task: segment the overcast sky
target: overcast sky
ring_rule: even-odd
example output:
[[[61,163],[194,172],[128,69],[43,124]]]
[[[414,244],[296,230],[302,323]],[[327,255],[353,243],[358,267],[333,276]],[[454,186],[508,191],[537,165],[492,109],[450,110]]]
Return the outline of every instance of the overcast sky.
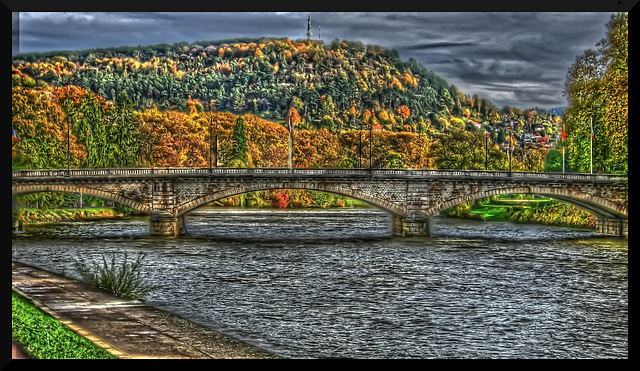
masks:
[[[535,107],[552,108],[568,105],[563,93],[567,70],[586,49],[596,49],[597,42],[606,37],[606,26],[612,12],[570,12],[548,13],[539,12],[493,13],[465,12],[377,12],[371,13],[349,12],[220,12],[216,13],[190,12],[13,12],[13,53],[22,52],[61,50],[73,50],[126,45],[132,46],[185,41],[214,40],[241,37],[287,37],[294,40],[307,38],[307,17],[311,15],[313,39],[321,38],[327,45],[335,39],[355,41],[397,50],[403,62],[412,57],[466,94],[487,98],[499,108],[508,105],[523,109]]]

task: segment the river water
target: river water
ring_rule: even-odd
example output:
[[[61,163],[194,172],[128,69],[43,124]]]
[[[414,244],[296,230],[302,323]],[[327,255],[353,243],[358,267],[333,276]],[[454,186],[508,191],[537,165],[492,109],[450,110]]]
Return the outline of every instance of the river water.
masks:
[[[596,236],[592,231],[536,225],[455,220],[443,217],[432,217],[432,238],[392,238],[390,216],[374,209],[316,210],[232,210],[201,208],[186,216],[187,237],[167,238],[148,236],[148,218],[65,222],[25,226],[24,233],[12,239],[12,259],[76,278],[74,259],[89,261],[126,254],[132,257],[144,252],[142,272],[146,283],[154,289],[144,301],[288,358],[628,358],[628,240]]]

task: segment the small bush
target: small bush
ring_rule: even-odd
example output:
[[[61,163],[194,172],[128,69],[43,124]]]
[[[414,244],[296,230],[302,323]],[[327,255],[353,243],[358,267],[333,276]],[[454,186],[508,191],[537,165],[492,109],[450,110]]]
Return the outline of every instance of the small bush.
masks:
[[[128,256],[124,252],[124,258],[119,266],[116,263],[115,253],[111,258],[110,263],[103,253],[102,258],[102,265],[95,261],[90,265],[78,259],[75,260],[75,266],[83,280],[91,285],[111,292],[120,296],[136,299],[143,298],[151,289],[141,280],[140,269],[144,254],[139,254],[134,261],[128,263]]]

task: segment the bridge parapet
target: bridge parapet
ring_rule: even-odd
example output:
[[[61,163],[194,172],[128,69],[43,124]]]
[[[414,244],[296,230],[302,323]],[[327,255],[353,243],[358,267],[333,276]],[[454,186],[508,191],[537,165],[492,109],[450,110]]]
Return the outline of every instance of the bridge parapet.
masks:
[[[405,177],[476,177],[502,178],[563,180],[609,182],[628,182],[628,177],[622,175],[608,174],[558,173],[517,172],[497,171],[453,170],[403,169],[377,169],[305,168],[224,168],[164,167],[153,167],[151,168],[122,168],[86,169],[48,169],[16,170],[12,171],[12,178],[53,177],[140,176],[147,175],[151,176],[174,175],[255,175],[329,176],[383,176],[392,177],[396,176]]]

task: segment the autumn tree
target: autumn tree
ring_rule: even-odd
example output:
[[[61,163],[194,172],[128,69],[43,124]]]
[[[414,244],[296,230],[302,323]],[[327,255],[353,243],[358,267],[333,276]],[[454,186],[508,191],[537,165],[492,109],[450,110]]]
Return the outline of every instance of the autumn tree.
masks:
[[[435,142],[433,151],[436,158],[437,167],[441,169],[478,170],[485,168],[485,155],[489,163],[488,170],[504,170],[508,164],[505,159],[508,156],[492,143],[488,143],[486,150],[485,147],[485,134],[480,132],[469,132],[463,129],[454,129],[447,134],[443,135]]]
[[[52,168],[67,168],[67,119],[68,115],[57,102],[53,101],[49,91],[38,88],[34,89],[21,87],[12,87],[12,126],[21,140],[12,146],[12,168],[16,169],[21,168],[31,169]],[[84,160],[86,153],[83,145],[77,144],[77,137],[72,131],[69,136],[70,140],[70,167],[78,167]]]
[[[403,121],[405,121],[409,118],[410,114],[410,109],[405,105],[400,105],[397,110],[398,114],[402,117]]]
[[[562,117],[566,132],[567,160],[570,168],[582,172],[589,172],[591,165],[591,129],[593,125],[593,171],[628,174],[628,13],[617,13],[612,15],[607,25],[607,36],[597,44],[598,50],[589,49],[583,53],[569,69],[565,86],[565,93],[569,101],[569,106]]]

